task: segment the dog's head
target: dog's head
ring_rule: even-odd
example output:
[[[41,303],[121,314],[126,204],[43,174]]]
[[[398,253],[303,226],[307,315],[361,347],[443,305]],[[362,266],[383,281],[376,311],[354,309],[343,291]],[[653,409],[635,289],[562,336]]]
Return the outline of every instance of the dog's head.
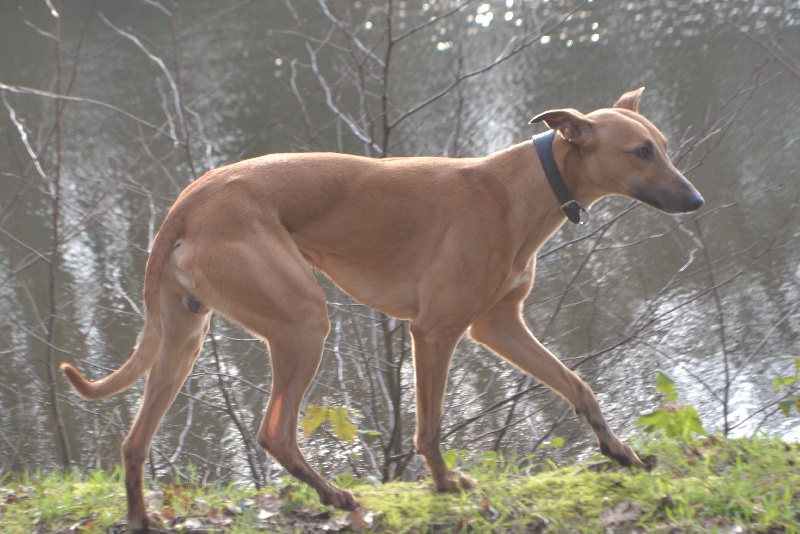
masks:
[[[611,108],[598,110],[585,115],[574,109],[551,110],[534,117],[530,123],[543,122],[556,131],[574,148],[568,156],[566,173],[570,173],[572,165],[577,173],[579,191],[572,192],[577,196],[582,195],[595,199],[612,194],[623,195],[640,201],[668,213],[683,213],[698,210],[704,203],[703,197],[672,163],[667,154],[667,139],[647,118],[638,113],[638,106],[644,87],[624,94]]]

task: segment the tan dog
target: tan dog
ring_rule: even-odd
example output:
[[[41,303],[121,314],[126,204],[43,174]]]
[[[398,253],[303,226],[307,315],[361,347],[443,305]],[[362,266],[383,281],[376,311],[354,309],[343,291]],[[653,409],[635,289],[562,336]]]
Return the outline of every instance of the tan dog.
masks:
[[[211,171],[183,190],[160,228],[147,264],[144,287],[145,323],[138,348],[124,365],[105,378],[90,383],[68,363],[61,367],[75,390],[88,399],[101,398],[123,390],[148,372],[144,397],[135,421],[123,444],[129,525],[134,531],[147,531],[148,519],[142,495],[144,464],[156,429],[190,371],[204,341],[212,310],[230,318],[267,342],[272,366],[271,395],[257,441],[295,477],[313,486],[323,503],[350,510],[358,505],[352,494],[328,483],[308,464],[297,445],[297,420],[303,397],[318,368],[330,325],[325,296],[311,270],[316,267],[360,302],[409,322],[413,338],[417,407],[416,450],[426,458],[437,490],[450,491],[475,486],[473,479],[447,469],[439,448],[442,407],[450,362],[456,344],[465,333],[561,394],[592,427],[603,453],[625,465],[640,463],[635,453],[609,429],[591,388],[540,344],[526,326],[521,314],[524,300],[533,286],[536,252],[562,224],[570,208],[589,206],[604,195],[625,195],[672,213],[696,210],[704,199],[668,160],[665,136],[637,112],[641,89],[623,95],[614,107],[584,115],[572,109],[549,111],[534,118],[559,131],[552,140],[552,155],[574,200],[562,211],[531,141],[479,158],[454,159],[427,157],[376,159],[331,153],[279,154],[250,159]]]

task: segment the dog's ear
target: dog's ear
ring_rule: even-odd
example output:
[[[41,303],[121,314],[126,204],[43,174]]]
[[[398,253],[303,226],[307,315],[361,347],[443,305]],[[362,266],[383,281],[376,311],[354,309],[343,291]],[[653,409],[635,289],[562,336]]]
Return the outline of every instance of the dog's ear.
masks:
[[[645,88],[641,86],[641,88],[626,93],[620,97],[613,107],[623,109],[627,109],[638,113],[638,108],[641,96]]]
[[[586,145],[595,135],[594,128],[590,121],[582,114],[578,111],[573,109],[563,109],[561,110],[553,110],[542,113],[531,119],[530,123],[545,122],[550,128],[558,131],[567,141],[580,146]]]

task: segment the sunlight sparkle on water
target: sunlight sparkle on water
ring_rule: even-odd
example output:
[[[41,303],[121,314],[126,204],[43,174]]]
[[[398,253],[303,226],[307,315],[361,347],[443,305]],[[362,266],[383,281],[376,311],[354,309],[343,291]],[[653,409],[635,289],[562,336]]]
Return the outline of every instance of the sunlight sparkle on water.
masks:
[[[491,23],[494,16],[492,12],[490,11],[491,7],[489,4],[481,4],[478,8],[477,12],[478,12],[474,19],[476,23],[484,27],[488,27]]]

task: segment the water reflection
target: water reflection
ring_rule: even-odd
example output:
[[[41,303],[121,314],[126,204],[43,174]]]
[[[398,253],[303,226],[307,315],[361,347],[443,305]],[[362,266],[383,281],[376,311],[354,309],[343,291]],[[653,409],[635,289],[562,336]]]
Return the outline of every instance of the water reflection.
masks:
[[[776,41],[795,58],[800,57],[799,6],[732,2],[690,2],[543,2],[504,0],[475,2],[393,2],[391,13],[385,3],[292,2],[247,4],[222,8],[215,2],[178,2],[180,21],[153,3],[104,4],[101,17],[91,2],[71,2],[62,13],[62,57],[74,97],[63,110],[61,164],[63,238],[55,342],[60,354],[96,377],[117,366],[128,356],[140,324],[140,287],[149,244],[169,204],[183,187],[209,168],[257,154],[282,151],[337,150],[374,155],[483,155],[533,134],[527,122],[536,111],[570,106],[586,111],[609,104],[625,90],[646,84],[643,111],[670,136],[674,153],[710,202],[697,217],[671,218],[640,207],[622,215],[628,202],[613,198],[597,205],[590,229],[565,227],[543,251],[536,285],[525,312],[536,333],[594,386],[615,430],[626,436],[637,414],[656,405],[655,373],[666,369],[677,380],[683,400],[698,407],[707,427],[720,429],[727,359],[729,422],[736,434],[763,428],[792,434],[796,419],[784,419],[768,407],[775,396],[768,379],[792,371],[785,354],[796,354],[800,335],[797,197],[799,80],[765,52]],[[10,446],[0,454],[2,470],[57,466],[44,367],[52,216],[49,192],[55,174],[54,99],[5,90],[0,155],[0,353],[9,377],[0,390],[0,413]],[[398,468],[412,444],[414,395],[408,333],[402,324],[377,316],[324,281],[334,328],[308,402],[348,406],[363,434],[351,445],[323,433],[303,440],[308,454],[329,470],[376,474]],[[204,476],[265,482],[280,473],[248,438],[258,426],[270,385],[268,359],[259,341],[218,319],[194,371],[154,444],[153,472],[167,472],[194,463]],[[496,449],[521,458],[554,436],[567,437],[569,455],[593,452],[592,436],[560,399],[466,340],[459,345],[447,396],[446,447],[477,452]],[[53,40],[31,26],[51,33],[54,21],[43,4],[5,2],[0,13],[0,84],[54,90]],[[83,466],[113,467],[142,385],[118,398],[91,404],[63,395],[73,454]],[[32,161],[9,114],[16,113],[38,159]],[[184,91],[177,105],[165,69]]]

